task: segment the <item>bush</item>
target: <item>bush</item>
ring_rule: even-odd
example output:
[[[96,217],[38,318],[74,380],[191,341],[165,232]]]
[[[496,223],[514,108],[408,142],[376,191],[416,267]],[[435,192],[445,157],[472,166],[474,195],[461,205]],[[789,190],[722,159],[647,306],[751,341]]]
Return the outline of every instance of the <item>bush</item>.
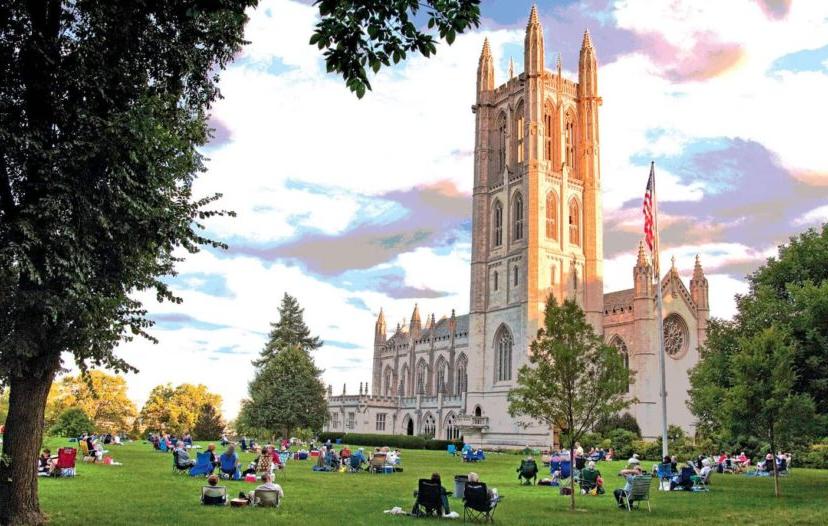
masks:
[[[318,435],[318,440],[323,443],[327,442],[327,440],[331,440],[331,442],[336,442],[337,439],[341,439],[345,436],[345,432],[323,432]]]
[[[421,437],[416,436],[400,435],[361,434],[352,434],[350,433],[341,438],[343,442],[352,445],[375,446],[384,446],[411,449],[425,449],[426,440]]]
[[[625,413],[621,415],[614,415],[600,421],[593,427],[593,432],[606,437],[613,431],[617,429],[621,429],[626,430],[634,434],[636,438],[641,438],[641,430],[634,416],[629,413]]]
[[[615,451],[615,459],[622,459],[629,458],[633,453],[633,443],[637,438],[633,432],[623,429],[615,429],[609,433],[609,439],[612,447]]]
[[[794,457],[794,461],[798,466],[817,469],[828,469],[828,438],[824,438],[819,442],[812,445],[806,453],[799,457]]]
[[[657,461],[661,460],[662,447],[660,441],[635,440],[632,445],[634,452],[638,454],[640,460],[650,460]]]
[[[443,451],[447,450],[448,446],[454,444],[458,451],[463,447],[463,441],[453,441],[432,439],[425,442],[425,449],[430,450],[439,450]]]
[[[85,432],[92,432],[94,429],[94,424],[82,409],[78,408],[71,408],[62,412],[58,417],[50,432],[51,435],[65,437],[78,437]]]

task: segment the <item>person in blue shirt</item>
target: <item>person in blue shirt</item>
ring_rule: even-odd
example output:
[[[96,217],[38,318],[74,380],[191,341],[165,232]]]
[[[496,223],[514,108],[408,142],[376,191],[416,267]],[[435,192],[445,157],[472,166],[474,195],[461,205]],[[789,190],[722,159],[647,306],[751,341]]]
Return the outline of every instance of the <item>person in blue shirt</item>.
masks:
[[[623,500],[624,496],[628,494],[632,489],[632,484],[634,476],[640,476],[642,473],[639,460],[636,458],[631,458],[627,467],[619,472],[619,476],[625,477],[626,481],[624,488],[614,490],[614,495],[619,508],[625,507]]]

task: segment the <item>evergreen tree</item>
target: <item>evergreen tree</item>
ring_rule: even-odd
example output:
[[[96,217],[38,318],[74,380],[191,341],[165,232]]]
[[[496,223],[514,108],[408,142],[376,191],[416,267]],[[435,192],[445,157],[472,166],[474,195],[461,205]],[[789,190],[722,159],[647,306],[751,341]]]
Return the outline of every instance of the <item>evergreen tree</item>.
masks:
[[[59,415],[55,424],[50,430],[50,435],[58,437],[79,437],[83,432],[96,432],[95,424],[83,410],[79,408],[68,408]]]
[[[317,349],[322,346],[322,342],[317,336],[311,336],[310,331],[304,321],[303,315],[304,310],[293,296],[285,293],[279,308],[279,321],[271,324],[271,330],[268,341],[261,353],[261,357],[253,363],[258,366],[262,366],[270,360],[281,350],[293,346],[297,347],[307,352]]]
[[[544,314],[544,327],[540,329],[536,340],[532,342],[529,356],[530,364],[520,368],[516,387],[509,392],[509,412],[512,417],[525,416],[532,420],[520,424],[528,425],[538,421],[561,430],[562,441],[574,458],[575,443],[598,422],[621,411],[633,402],[626,398],[627,387],[631,379],[631,372],[627,370],[617,349],[604,343],[601,337],[595,333],[578,304],[568,299],[559,307],[554,297],[549,295]],[[575,509],[575,494],[574,477],[571,477],[571,508]]]
[[[195,426],[193,430],[193,435],[196,440],[217,440],[222,434],[226,427],[221,415],[213,404],[209,403],[205,403],[201,407]]]
[[[290,437],[292,432],[299,428],[309,428],[317,432],[321,430],[327,415],[327,405],[324,386],[320,378],[322,371],[316,367],[310,355],[298,346],[293,345],[277,351],[258,371],[255,378],[249,385],[249,399],[243,402],[237,424],[240,429],[252,429],[265,430],[274,435]]]

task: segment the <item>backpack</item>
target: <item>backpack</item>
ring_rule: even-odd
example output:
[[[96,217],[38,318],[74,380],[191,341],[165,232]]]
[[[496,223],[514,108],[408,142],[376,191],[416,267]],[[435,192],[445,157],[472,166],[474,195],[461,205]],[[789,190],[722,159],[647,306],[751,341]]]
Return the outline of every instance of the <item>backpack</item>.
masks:
[[[560,491],[560,495],[564,495],[568,496],[571,495],[571,488],[567,487],[561,487]]]

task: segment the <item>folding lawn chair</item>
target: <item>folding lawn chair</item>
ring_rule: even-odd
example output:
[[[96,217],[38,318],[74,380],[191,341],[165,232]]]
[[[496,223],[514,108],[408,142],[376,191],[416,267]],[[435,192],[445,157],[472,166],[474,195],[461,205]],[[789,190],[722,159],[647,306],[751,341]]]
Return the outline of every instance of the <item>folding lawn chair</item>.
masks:
[[[220,466],[220,471],[221,473],[230,477],[234,480],[240,480],[241,476],[240,470],[237,464],[237,457],[233,456],[228,456],[223,454],[219,456]]]
[[[493,515],[498,504],[502,497],[489,498],[487,487],[485,483],[466,483],[463,499],[464,505],[464,523],[467,518],[474,521],[481,520],[485,522],[489,521],[494,522]]]
[[[599,474],[598,470],[583,470],[580,477],[579,482],[580,487],[583,493],[588,494],[593,489],[597,489],[598,487],[597,481]]]
[[[659,490],[669,491],[670,487],[670,482],[673,476],[671,463],[661,463],[657,465],[657,475],[659,482]]]
[[[622,501],[625,505],[628,511],[630,511],[634,508],[638,508],[641,501],[646,501],[648,505],[648,511],[651,511],[649,499],[650,484],[652,479],[650,475],[633,476],[632,483],[632,489],[628,492],[624,492],[622,496]]]
[[[522,460],[518,470],[518,479],[520,483],[524,481],[528,484],[535,484],[537,479],[538,469],[537,463],[533,460]]]
[[[691,490],[696,492],[709,491],[710,477],[712,473],[712,468],[705,476],[699,475],[695,475],[695,474],[691,476],[692,485]]]
[[[60,448],[58,451],[58,457],[54,472],[56,476],[65,477],[71,477],[75,476],[75,470],[77,450],[73,448]]]
[[[275,508],[279,506],[280,502],[280,498],[279,493],[275,490],[256,489],[254,492],[253,501],[252,505],[256,507],[271,507]]]
[[[201,503],[204,505],[215,505],[220,506],[227,505],[228,501],[227,496],[227,488],[223,486],[202,486]]]
[[[387,464],[387,455],[384,453],[375,453],[371,458],[369,464],[369,472],[376,473],[386,473],[385,467]]]
[[[447,453],[452,456],[455,456],[457,452],[456,445],[452,444],[449,444],[447,447]]]
[[[213,472],[213,465],[212,465],[210,453],[206,452],[201,453],[197,453],[195,465],[192,466],[189,471],[189,475],[194,477],[197,476],[207,476]]]
[[[438,517],[442,515],[442,489],[440,485],[433,483],[428,479],[420,479],[418,483],[418,489],[415,493],[415,503],[411,514],[418,517],[425,516],[434,515]]]

